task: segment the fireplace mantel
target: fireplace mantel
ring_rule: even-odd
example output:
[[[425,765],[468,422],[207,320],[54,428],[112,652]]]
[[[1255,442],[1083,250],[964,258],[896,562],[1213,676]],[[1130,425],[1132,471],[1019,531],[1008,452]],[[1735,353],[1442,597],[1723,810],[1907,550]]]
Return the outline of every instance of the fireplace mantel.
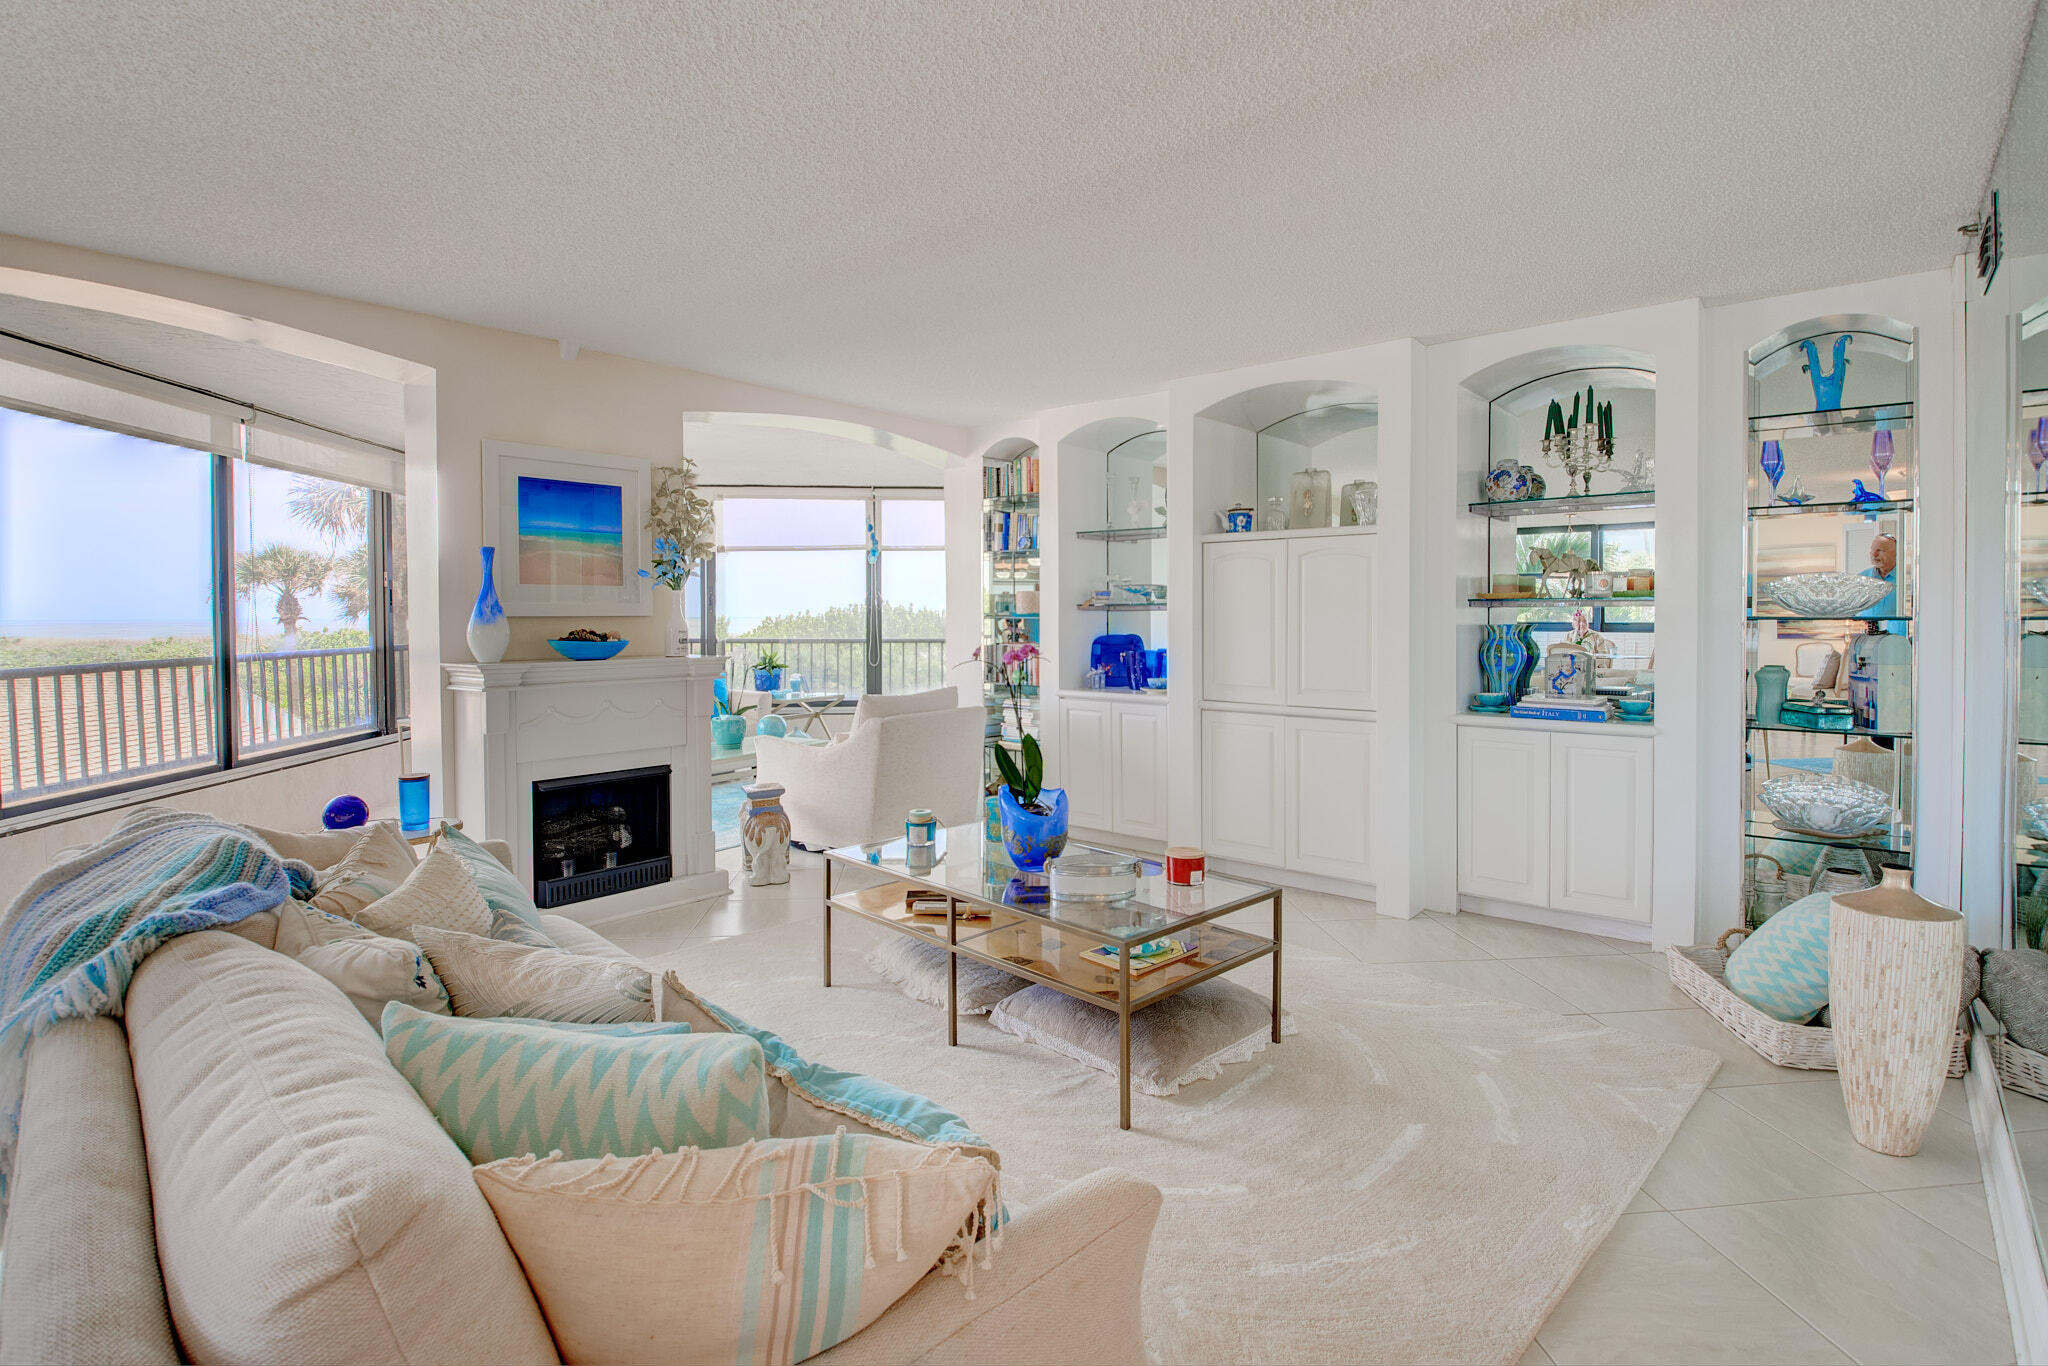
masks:
[[[669,883],[574,904],[564,912],[592,922],[726,894],[729,879],[715,864],[710,810],[709,731],[713,682],[724,674],[724,656],[626,658],[586,662],[559,660],[443,665],[454,709],[451,808],[469,832],[510,842],[523,883],[533,888],[532,783],[663,763],[671,767],[670,821],[674,878]]]

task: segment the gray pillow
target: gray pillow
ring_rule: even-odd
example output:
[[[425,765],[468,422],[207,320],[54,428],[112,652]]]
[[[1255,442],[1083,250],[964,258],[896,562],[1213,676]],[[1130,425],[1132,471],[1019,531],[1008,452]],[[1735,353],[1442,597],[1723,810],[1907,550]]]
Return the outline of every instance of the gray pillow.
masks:
[[[1991,949],[1984,954],[1981,995],[2014,1043],[2035,1052],[2048,1052],[2048,952],[2032,949]]]
[[[1970,1003],[1979,996],[1983,977],[1980,951],[1966,945],[1964,952],[1964,966],[1960,996],[1959,1014],[1968,1011]],[[1831,1009],[1824,1007],[1812,1023],[1821,1027],[1831,1027]]]
[[[1168,1096],[1187,1084],[1219,1076],[1225,1064],[1248,1061],[1270,1042],[1272,1012],[1269,1000],[1232,983],[1212,979],[1134,1013],[1131,1022],[1131,1075],[1133,1086],[1149,1095]],[[1118,1014],[1036,984],[1004,1000],[990,1013],[989,1022],[999,1029],[1110,1074],[1118,1071],[1120,1046]],[[1283,1013],[1283,1033],[1295,1032],[1291,1018]]]
[[[947,1000],[946,949],[893,932],[867,956],[872,969],[912,1000],[944,1008]],[[1028,981],[991,966],[962,957],[957,975],[958,1007],[962,1014],[985,1014],[1005,998],[1030,986]]]

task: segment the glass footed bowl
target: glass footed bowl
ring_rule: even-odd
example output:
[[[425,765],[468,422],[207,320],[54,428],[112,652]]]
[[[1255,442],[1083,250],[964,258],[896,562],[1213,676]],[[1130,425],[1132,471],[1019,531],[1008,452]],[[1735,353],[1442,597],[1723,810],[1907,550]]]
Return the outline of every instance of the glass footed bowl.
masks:
[[[1852,838],[1887,831],[1894,813],[1887,793],[1873,785],[1831,775],[1797,774],[1768,780],[1759,790],[1758,799],[1772,812],[1781,828],[1829,837]]]
[[[2026,833],[2035,840],[2048,841],[2048,801],[2033,801],[2025,804],[2022,808],[2022,822]]]
[[[2021,585],[2023,594],[2037,604],[2048,605],[2048,578],[2038,578],[2023,581]]]
[[[1879,578],[1838,572],[1825,572],[1789,576],[1764,584],[1759,596],[1773,599],[1789,613],[1798,617],[1835,618],[1852,616],[1873,606],[1894,590],[1893,582]]]

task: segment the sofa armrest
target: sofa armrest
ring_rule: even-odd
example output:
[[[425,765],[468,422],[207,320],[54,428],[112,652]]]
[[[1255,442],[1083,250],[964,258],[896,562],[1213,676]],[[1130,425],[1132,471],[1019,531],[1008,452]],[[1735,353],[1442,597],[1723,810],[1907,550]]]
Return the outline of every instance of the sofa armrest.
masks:
[[[896,1362],[942,1362],[978,1366],[1012,1363],[1144,1363],[1140,1296],[1145,1259],[1162,1198],[1156,1186],[1106,1169],[1076,1181],[1015,1219],[1005,1230],[991,1269],[976,1271],[973,1300],[958,1279],[930,1273],[868,1328],[810,1360],[835,1366]]]
[[[486,839],[478,842],[480,847],[496,859],[509,871],[516,872],[516,860],[511,844],[507,841],[499,839]]]

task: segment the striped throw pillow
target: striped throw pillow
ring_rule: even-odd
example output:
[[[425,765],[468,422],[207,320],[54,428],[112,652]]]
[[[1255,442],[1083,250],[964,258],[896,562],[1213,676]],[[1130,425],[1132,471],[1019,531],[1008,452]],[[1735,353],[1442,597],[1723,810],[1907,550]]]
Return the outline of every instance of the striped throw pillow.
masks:
[[[1787,1023],[1807,1023],[1828,1003],[1830,892],[1818,892],[1785,906],[1739,943],[1725,964],[1724,981],[1730,990],[1768,1016]]]

